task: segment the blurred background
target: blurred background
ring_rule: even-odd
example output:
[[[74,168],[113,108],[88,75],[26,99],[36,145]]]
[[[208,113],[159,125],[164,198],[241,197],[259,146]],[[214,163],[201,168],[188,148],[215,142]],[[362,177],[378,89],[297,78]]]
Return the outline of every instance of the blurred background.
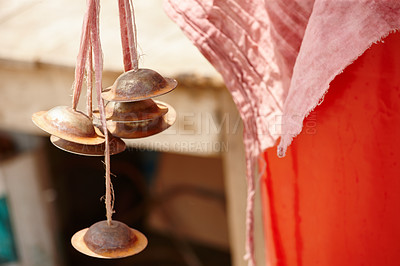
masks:
[[[116,197],[114,218],[141,231],[148,237],[149,246],[137,256],[112,261],[90,258],[74,250],[70,244],[70,238],[76,232],[106,218],[104,204],[101,199],[104,194],[104,168],[101,158],[82,157],[59,150],[50,143],[48,135],[34,126],[31,120],[32,113],[59,105],[70,105],[75,64],[86,1],[48,0],[0,0],[0,261],[0,265],[28,266],[33,265],[186,265],[190,266],[209,265],[246,265],[243,259],[244,251],[246,187],[241,120],[220,76],[177,27],[164,13],[161,0],[134,0],[141,67],[154,69],[163,75],[177,79],[179,84],[176,90],[159,98],[174,107],[177,112],[177,122],[162,134],[138,140],[127,140],[127,151],[111,158],[112,179]],[[123,70],[117,1],[101,1],[101,36],[104,58],[103,85],[108,88]],[[256,236],[258,261],[262,266],[264,261],[261,221],[261,206],[256,205]],[[78,109],[84,110],[84,93]]]

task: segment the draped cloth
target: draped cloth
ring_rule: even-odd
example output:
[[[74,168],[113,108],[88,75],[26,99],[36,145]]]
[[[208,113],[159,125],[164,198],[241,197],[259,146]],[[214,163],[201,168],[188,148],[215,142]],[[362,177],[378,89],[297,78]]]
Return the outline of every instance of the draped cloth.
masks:
[[[168,15],[176,22],[191,41],[221,74],[237,106],[244,124],[244,142],[245,146],[248,192],[246,257],[251,265],[255,265],[253,241],[253,221],[252,210],[254,202],[255,184],[255,165],[260,154],[266,149],[273,146],[280,136],[278,155],[282,157],[295,136],[301,132],[304,118],[320,103],[328,89],[331,81],[375,42],[391,32],[400,28],[400,1],[351,0],[341,1],[319,0],[164,0],[164,7]]]

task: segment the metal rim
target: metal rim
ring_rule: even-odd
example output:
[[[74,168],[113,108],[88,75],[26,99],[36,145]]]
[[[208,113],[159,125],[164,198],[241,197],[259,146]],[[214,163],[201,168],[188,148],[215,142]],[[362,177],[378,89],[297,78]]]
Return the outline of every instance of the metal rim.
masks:
[[[53,145],[62,150],[67,152],[79,155],[88,156],[104,156],[105,147],[105,143],[100,144],[96,145],[88,145],[72,142],[58,137],[51,134],[50,140]],[[114,155],[122,152],[126,149],[126,145],[124,141],[119,138],[113,137],[110,141],[110,155]]]

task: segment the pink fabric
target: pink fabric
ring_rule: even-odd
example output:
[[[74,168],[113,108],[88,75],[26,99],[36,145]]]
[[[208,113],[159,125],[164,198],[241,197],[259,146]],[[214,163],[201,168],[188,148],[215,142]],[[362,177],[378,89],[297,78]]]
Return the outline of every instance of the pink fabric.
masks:
[[[138,63],[137,44],[135,19],[133,10],[133,6],[131,0],[118,0],[119,6],[120,29],[121,33],[121,41],[123,54],[124,68],[125,72],[133,69],[136,70],[138,69]]]
[[[246,257],[251,265],[255,265],[253,233],[254,224],[252,212],[254,204],[255,187],[254,176],[255,163],[263,148],[273,145],[278,135],[274,128],[269,128],[269,124],[273,125],[281,113],[283,95],[285,94],[280,77],[280,72],[277,62],[273,59],[275,54],[273,44],[269,34],[269,27],[266,20],[267,13],[263,3],[259,1],[186,1],[167,1],[165,7],[168,13],[182,28],[187,35],[198,47],[203,54],[216,68],[222,74],[242,117],[244,124],[244,139],[246,151],[246,160],[248,192],[247,209],[247,230]]]
[[[285,100],[282,124],[282,132],[281,141],[278,148],[278,155],[283,157],[294,136],[301,132],[303,121],[310,111],[314,109],[323,98],[329,87],[331,81],[375,42],[391,32],[400,28],[400,1],[396,0],[378,1],[369,0],[357,1],[329,1],[316,0],[303,40],[301,48],[294,67],[289,93]]]
[[[94,3],[93,1],[87,1],[87,10],[84,17],[83,21],[81,37],[80,42],[79,52],[77,58],[75,70],[75,77],[73,86],[72,109],[76,109],[78,104],[81,93],[82,86],[84,78],[85,64],[87,59],[89,43],[89,38],[90,32],[89,28],[90,18],[90,11],[93,7]]]
[[[349,0],[343,1],[318,0],[165,0],[165,11],[181,28],[188,37],[221,74],[235,101],[244,123],[244,143],[246,148],[248,193],[246,257],[249,261],[249,265],[255,265],[253,241],[253,222],[252,207],[254,203],[255,182],[254,181],[256,160],[262,151],[273,146],[277,139],[281,137],[278,153],[283,156],[293,137],[300,133],[305,116],[320,102],[334,77],[359,56],[374,42],[378,41],[392,31],[400,28],[400,1]]]

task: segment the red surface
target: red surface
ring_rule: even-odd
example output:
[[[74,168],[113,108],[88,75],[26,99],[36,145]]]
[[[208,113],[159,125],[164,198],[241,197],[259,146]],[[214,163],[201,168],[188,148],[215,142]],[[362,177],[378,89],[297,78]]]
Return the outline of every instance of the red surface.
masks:
[[[333,81],[322,105],[318,106],[305,121],[302,134],[297,137],[289,149],[286,157],[282,159],[276,157],[276,147],[266,151],[264,155],[267,162],[266,174],[262,180],[264,216],[268,256],[273,265],[353,265],[400,265],[400,93],[400,34],[391,34],[383,43],[375,44]]]

